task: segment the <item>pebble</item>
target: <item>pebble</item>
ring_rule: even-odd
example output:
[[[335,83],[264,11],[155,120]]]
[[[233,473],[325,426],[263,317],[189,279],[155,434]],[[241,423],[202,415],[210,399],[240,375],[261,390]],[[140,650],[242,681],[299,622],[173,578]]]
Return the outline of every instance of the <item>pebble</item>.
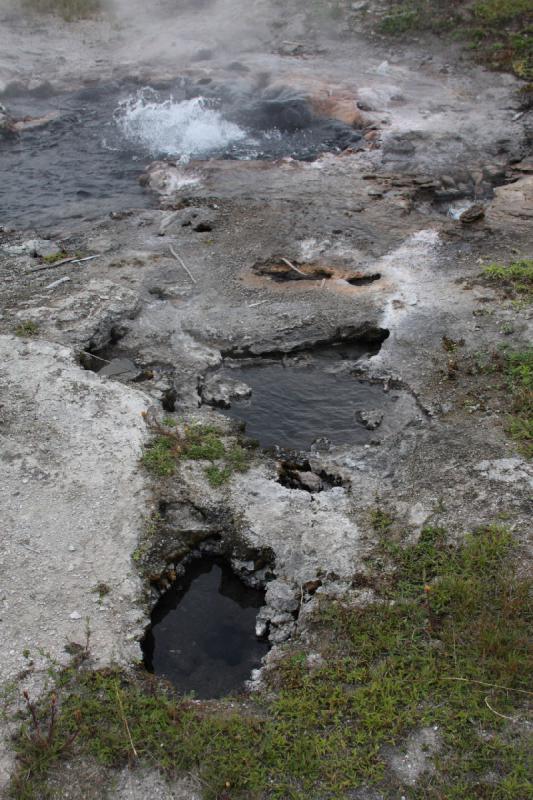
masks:
[[[81,618],[81,614],[77,611],[73,611],[69,616],[70,619],[73,620],[80,620]]]

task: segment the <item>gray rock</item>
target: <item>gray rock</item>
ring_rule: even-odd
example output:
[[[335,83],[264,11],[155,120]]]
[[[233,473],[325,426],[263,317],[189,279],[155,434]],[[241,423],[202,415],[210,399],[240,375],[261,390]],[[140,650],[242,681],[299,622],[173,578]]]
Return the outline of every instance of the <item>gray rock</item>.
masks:
[[[245,399],[251,396],[252,392],[251,388],[243,382],[223,378],[219,376],[214,376],[207,380],[201,390],[201,397],[204,404],[222,408],[230,408],[231,404],[231,400],[240,400]]]
[[[106,377],[123,381],[132,381],[136,380],[142,375],[142,371],[138,368],[132,360],[124,358],[118,358],[112,360],[110,363],[105,365],[98,373],[101,377]]]
[[[278,580],[274,580],[269,583],[266,590],[265,598],[267,606],[279,612],[292,612],[297,610],[300,603],[300,599],[297,590],[284,581]]]
[[[302,471],[294,470],[294,479],[301,484],[302,489],[312,492],[320,492],[323,488],[323,483],[320,477],[316,474],[310,471]]]
[[[383,420],[384,414],[381,410],[363,410],[358,412],[357,416],[359,420],[364,426],[368,430],[372,431],[377,429],[381,424]]]

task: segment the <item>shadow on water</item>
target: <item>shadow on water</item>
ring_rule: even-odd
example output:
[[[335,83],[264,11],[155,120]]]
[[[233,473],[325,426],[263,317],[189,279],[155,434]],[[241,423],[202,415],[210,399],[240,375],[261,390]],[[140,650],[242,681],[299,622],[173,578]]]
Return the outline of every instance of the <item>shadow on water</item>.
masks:
[[[226,564],[218,560],[195,560],[188,568],[184,576],[160,598],[152,614],[152,625],[143,642],[144,663],[148,670],[167,679],[183,694],[194,692],[198,698],[217,698],[242,689],[251,672],[260,665],[261,659],[268,651],[269,645],[255,636],[255,622],[258,610],[264,603],[264,592],[245,586]]]

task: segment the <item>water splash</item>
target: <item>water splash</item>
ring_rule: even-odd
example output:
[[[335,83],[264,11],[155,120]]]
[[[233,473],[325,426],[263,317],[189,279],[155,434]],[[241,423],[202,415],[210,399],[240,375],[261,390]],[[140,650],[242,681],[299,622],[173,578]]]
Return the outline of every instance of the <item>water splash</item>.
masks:
[[[246,132],[237,125],[224,119],[220,111],[215,108],[204,98],[200,97],[178,102],[172,97],[162,101],[154,90],[144,89],[120,103],[115,113],[115,120],[123,136],[130,141],[139,144],[154,156],[170,156],[177,157],[186,162],[189,158],[225,150],[233,144],[246,138]]]

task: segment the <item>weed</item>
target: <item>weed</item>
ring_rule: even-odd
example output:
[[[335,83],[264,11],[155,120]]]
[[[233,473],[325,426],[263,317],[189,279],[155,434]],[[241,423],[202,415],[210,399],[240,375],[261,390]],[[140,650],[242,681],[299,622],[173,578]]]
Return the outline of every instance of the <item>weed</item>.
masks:
[[[508,353],[506,364],[506,376],[512,399],[511,416],[508,423],[508,431],[512,438],[519,442],[522,452],[529,458],[533,458],[533,348],[520,352]]]
[[[508,295],[512,297],[521,296],[525,301],[529,303],[533,302],[533,259],[520,259],[507,266],[499,264],[491,264],[484,269],[484,275],[490,282],[504,289]]]
[[[167,477],[173,475],[176,467],[175,452],[175,444],[171,436],[161,435],[155,438],[147,447],[141,459],[144,466],[152,473],[160,477]]]
[[[89,756],[107,767],[121,768],[132,762],[155,765],[169,774],[197,770],[207,799],[256,798],[303,800],[309,797],[347,798],[359,787],[373,785],[388,777],[384,747],[398,742],[419,726],[438,726],[443,748],[430,780],[409,788],[394,783],[394,797],[404,793],[414,800],[481,798],[488,800],[520,800],[532,794],[525,729],[508,721],[522,719],[529,693],[531,585],[513,576],[513,541],[505,529],[493,525],[468,536],[463,547],[450,547],[441,529],[425,529],[418,543],[400,548],[392,581],[377,602],[357,608],[338,601],[322,600],[303,642],[294,641],[268,677],[267,691],[247,704],[196,702],[174,695],[143,674],[125,676],[117,670],[69,672],[64,682],[64,697],[54,736],[59,746],[73,736],[73,756]],[[26,735],[17,739],[20,769],[13,785],[20,787],[24,775],[24,794],[11,796],[27,800],[46,797],[46,773],[63,751],[46,752],[45,762]],[[309,668],[307,654],[321,652],[322,664]],[[37,791],[29,791],[36,779]]]
[[[22,6],[27,10],[33,12],[57,14],[68,21],[92,16],[103,9],[104,5],[103,0],[22,0]]]
[[[163,424],[166,428],[154,423],[154,429],[158,434],[147,447],[142,458],[143,465],[158,477],[165,477],[174,474],[178,460],[207,461],[212,463],[204,470],[211,486],[220,486],[227,482],[233,473],[247,471],[249,464],[248,452],[238,442],[228,448],[223,440],[219,429],[212,425],[204,425],[197,423],[184,423],[179,430],[174,419],[165,417]]]
[[[61,251],[51,255],[45,256],[42,259],[43,262],[49,264],[53,264],[63,259],[68,257],[66,251]]]
[[[378,507],[370,511],[370,519],[373,530],[382,534],[387,532],[394,522],[393,518],[386,512],[382,509]]]
[[[28,338],[36,336],[39,332],[39,328],[38,324],[31,320],[27,320],[20,323],[15,330],[15,334],[19,337]]]
[[[232,473],[230,467],[220,467],[214,464],[213,464],[205,469],[205,473],[211,486],[216,487],[220,487],[229,481]]]
[[[474,2],[450,2],[446,0],[390,0],[391,13],[384,17],[379,27],[382,33],[393,36],[402,36],[422,30],[427,30],[439,35],[450,34],[455,38],[468,42],[477,60],[495,69],[510,71],[519,77],[529,81],[533,80],[533,39],[531,35],[533,16],[531,0],[478,0]]]

